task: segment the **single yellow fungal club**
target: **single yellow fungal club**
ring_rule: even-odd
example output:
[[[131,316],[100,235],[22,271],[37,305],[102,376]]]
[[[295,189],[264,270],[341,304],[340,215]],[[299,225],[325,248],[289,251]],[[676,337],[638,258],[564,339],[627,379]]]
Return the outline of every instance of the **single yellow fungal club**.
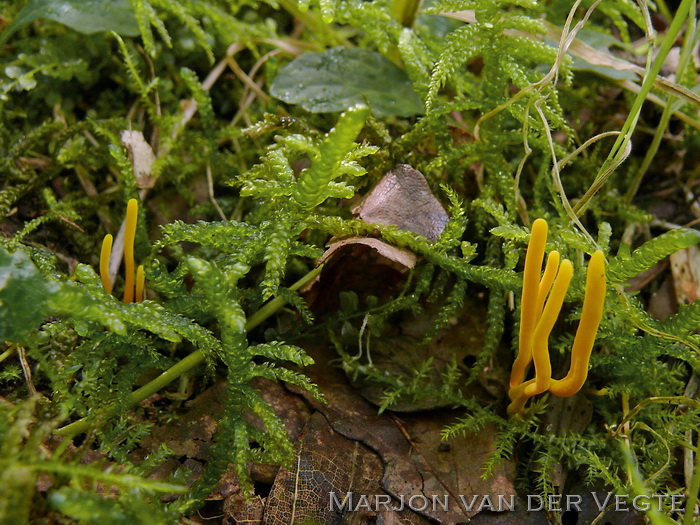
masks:
[[[124,250],[125,274],[125,285],[123,298],[123,302],[133,302],[134,296],[134,274],[135,270],[134,255],[134,243],[138,213],[138,204],[136,199],[130,199],[127,205]]]
[[[529,398],[546,391],[561,397],[567,397],[579,392],[587,377],[589,360],[599,325],[602,318],[606,290],[605,263],[603,253],[598,250],[592,256],[588,266],[584,302],[581,316],[572,349],[570,370],[563,379],[558,380],[551,377],[551,365],[548,347],[548,339],[562,307],[568,287],[573,276],[573,264],[565,258],[561,263],[559,253],[554,251],[549,254],[543,276],[541,272],[548,230],[547,222],[538,218],[533,224],[525,260],[522,295],[518,354],[512,368],[509,395],[511,402],[507,410],[510,416],[520,414]],[[527,368],[534,361],[535,377],[525,382]]]
[[[138,214],[138,203],[136,199],[130,199],[127,205],[124,244],[125,282],[123,302],[141,302],[144,296],[145,280],[145,272],[141,264],[135,272],[134,268],[135,264],[134,257],[134,244]],[[113,238],[111,234],[107,234],[103,240],[100,258],[100,275],[104,288],[108,293],[112,293],[112,284],[109,275],[109,262],[111,255],[113,242]]]
[[[135,301],[140,303],[143,299],[143,296],[145,284],[145,275],[143,265],[139,265],[137,268],[136,277],[136,282]]]
[[[110,260],[113,242],[113,236],[110,234],[106,234],[103,240],[100,258],[100,274],[103,286],[108,293],[112,293],[112,286],[109,275],[109,260]]]

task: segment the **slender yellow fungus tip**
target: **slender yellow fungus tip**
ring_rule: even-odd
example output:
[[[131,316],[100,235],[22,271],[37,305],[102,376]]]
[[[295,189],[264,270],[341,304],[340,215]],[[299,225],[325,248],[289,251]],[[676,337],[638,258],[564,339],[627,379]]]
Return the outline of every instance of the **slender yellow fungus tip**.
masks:
[[[548,226],[545,220],[537,219],[533,224],[526,254],[523,278],[523,287],[521,299],[521,309],[519,335],[519,351],[513,366],[510,381],[511,388],[523,383],[527,367],[532,359],[532,340],[538,316],[536,309],[540,284],[540,274],[545,250]]]
[[[606,289],[605,260],[602,251],[595,251],[588,265],[584,302],[581,316],[571,353],[571,365],[566,377],[560,380],[551,378],[551,366],[548,347],[548,338],[560,313],[568,288],[573,276],[573,264],[567,260],[560,261],[559,253],[555,251],[549,253],[544,273],[540,279],[547,235],[547,224],[543,219],[534,221],[526,255],[521,303],[519,351],[513,366],[510,382],[509,397],[512,401],[506,410],[509,416],[521,415],[528,398],[546,391],[562,397],[571,396],[580,390],[587,377],[589,360],[603,312]],[[531,360],[535,366],[535,378],[525,381],[525,375]]]
[[[588,364],[600,322],[602,318],[604,305],[606,288],[605,261],[603,253],[598,250],[592,256],[588,266],[586,284],[586,289],[581,317],[574,341],[571,353],[571,365],[567,376],[561,380],[552,380],[549,390],[556,396],[567,397],[579,392],[585,381],[588,373]]]
[[[125,287],[124,291],[123,302],[132,302],[134,298],[134,273],[135,269],[134,254],[134,241],[135,237],[138,212],[138,203],[136,199],[130,199],[127,205],[126,222],[124,244],[125,280]]]
[[[559,268],[560,256],[559,252],[555,251],[551,251],[548,256],[545,270],[539,285],[537,300],[536,311],[537,315],[539,316],[543,310],[546,298],[549,293]]]
[[[106,234],[103,240],[100,257],[100,275],[103,286],[109,294],[112,290],[112,286],[109,275],[109,262],[112,250],[113,240],[113,236],[110,234]]]
[[[144,296],[145,280],[145,275],[143,265],[138,265],[136,273],[136,281],[135,302],[141,302]]]
[[[548,338],[560,313],[568,287],[573,276],[573,264],[565,258],[562,262],[553,285],[551,292],[535,328],[533,338],[533,358],[535,366],[536,377],[535,384],[525,389],[525,393],[529,396],[538,394],[548,389],[551,379],[551,367],[548,346]]]

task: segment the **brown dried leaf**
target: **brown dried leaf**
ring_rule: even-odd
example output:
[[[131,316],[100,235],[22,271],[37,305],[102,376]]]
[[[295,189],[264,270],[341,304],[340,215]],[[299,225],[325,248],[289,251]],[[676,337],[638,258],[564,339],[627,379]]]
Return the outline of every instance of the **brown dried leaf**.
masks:
[[[318,263],[326,263],[322,273],[306,287],[305,291],[310,292],[307,298],[310,306],[316,315],[337,309],[337,296],[342,291],[355,291],[360,297],[368,293],[390,297],[394,295],[393,285],[403,280],[406,269],[414,268],[417,256],[408,250],[396,247],[374,238],[353,237],[341,240],[333,240]],[[449,217],[437,199],[433,196],[423,174],[403,163],[387,173],[382,179],[352,211],[366,222],[392,225],[424,236],[433,241],[437,239],[444,229]]]
[[[362,237],[351,237],[336,242],[330,243],[327,250],[319,260],[318,263],[322,263],[329,259],[337,250],[347,246],[360,244],[367,246],[377,251],[380,255],[409,269],[414,268],[417,259],[415,254],[408,250],[390,245],[378,239]]]
[[[424,477],[423,492],[435,494],[449,494],[452,506],[461,506],[464,514],[470,517],[476,515],[483,502],[485,508],[484,497],[488,495],[494,508],[507,511],[506,505],[517,496],[513,483],[515,476],[515,464],[505,460],[500,468],[496,469],[495,475],[487,480],[481,478],[483,464],[493,452],[495,440],[498,430],[489,424],[476,434],[466,434],[444,442],[441,437],[441,431],[447,425],[454,422],[454,413],[446,411],[430,413],[430,417],[416,414],[402,416],[398,425],[402,426],[417,454],[413,455],[413,463],[432,474]]]
[[[552,435],[563,436],[572,432],[581,434],[592,420],[593,410],[592,404],[588,398],[582,394],[574,396],[565,398],[554,396],[551,397],[548,410],[544,417],[545,433]]]
[[[349,439],[360,441],[379,454],[384,465],[384,473],[381,483],[382,488],[395,499],[426,496],[430,502],[433,497],[444,498],[444,494],[469,494],[490,495],[494,501],[498,501],[498,494],[510,494],[513,490],[513,467],[506,461],[496,469],[494,477],[486,481],[480,480],[481,468],[486,453],[493,449],[493,434],[484,431],[478,435],[467,435],[455,450],[459,457],[434,465],[435,460],[433,454],[438,454],[442,445],[437,442],[439,432],[450,414],[444,414],[445,419],[429,423],[435,416],[435,412],[406,417],[409,422],[405,424],[386,414],[377,414],[376,409],[359,395],[347,382],[342,371],[329,366],[319,357],[315,365],[306,369],[307,374],[320,388],[327,402],[323,405],[307,396],[307,401],[324,414],[334,430]],[[465,522],[477,513],[476,507],[469,512],[450,498],[451,504],[448,511],[439,506],[419,512],[425,517],[446,524]],[[430,443],[422,454],[416,454],[415,442],[422,440]],[[443,478],[442,471],[449,464],[454,471]],[[412,437],[411,431],[419,434],[416,438]]]
[[[552,396],[549,403],[549,408],[544,417],[544,432],[549,435],[564,436],[573,433],[579,434],[583,432],[592,420],[593,412],[592,403],[582,393],[574,396],[565,398]],[[555,485],[562,491],[565,486],[570,470],[562,463],[558,463],[551,469],[550,474]]]
[[[263,522],[263,516],[265,503],[265,499],[261,498],[257,496],[247,501],[240,493],[236,494],[224,500],[224,525],[235,525],[239,524],[254,525],[261,525]]]
[[[671,277],[669,275],[662,283],[656,291],[651,295],[647,310],[650,316],[654,318],[662,321],[674,314],[679,310],[676,301]]]
[[[154,187],[156,179],[152,174],[152,167],[155,160],[155,156],[151,147],[146,141],[141,131],[122,130],[121,135],[121,140],[123,145],[127,148],[133,168],[137,186],[142,189]]]
[[[377,514],[372,510],[377,508],[375,496],[385,494],[379,484],[382,473],[382,465],[378,456],[359,442],[348,439],[338,434],[331,428],[323,415],[317,412],[311,418],[299,438],[296,464],[290,469],[281,468],[267,501],[263,521],[264,525],[291,525],[310,522],[323,524],[364,523],[364,518],[376,518],[366,523],[375,523]],[[390,512],[396,523],[407,525],[422,525],[428,522],[408,510],[400,512]],[[367,508],[343,512],[339,505],[350,492],[354,508],[363,495],[367,498]]]
[[[217,419],[223,412],[223,405],[221,401],[225,393],[227,383],[220,381],[193,400],[187,403],[189,411],[180,417],[176,422],[157,428],[141,443],[144,448],[150,450],[155,450],[163,443],[177,455],[200,460],[206,459],[213,437],[217,429]]]
[[[306,299],[315,315],[321,316],[326,312],[336,312],[339,306],[339,296],[342,291],[354,291],[362,300],[368,295],[374,295],[382,302],[395,296],[405,279],[408,270],[406,265],[381,255],[370,243],[350,242],[336,249],[331,245],[329,256],[323,256],[325,264],[321,273],[306,289]],[[397,251],[392,255],[410,262],[409,252],[400,256]],[[388,245],[378,240],[386,249]]]
[[[162,442],[177,455],[204,461],[208,456],[208,450],[218,427],[217,421],[223,412],[223,401],[227,385],[225,381],[219,381],[200,395],[187,403],[189,411],[173,423],[155,429],[143,442],[143,447],[150,450],[156,450]],[[259,390],[261,396],[271,407],[284,423],[290,439],[295,440],[310,416],[311,411],[301,398],[290,393],[277,383],[261,378],[256,378],[249,384]],[[251,414],[245,415],[253,425],[262,425],[257,417]]]
[[[433,195],[423,174],[406,164],[400,164],[386,174],[381,180],[357,206],[352,211],[367,223],[374,223],[395,225],[400,229],[420,234],[432,241],[436,240],[445,228],[449,218],[446,212],[440,203]]]
[[[634,277],[628,280],[625,284],[625,292],[632,293],[642,289],[667,269],[667,261],[665,260],[657,264]]]
[[[691,246],[675,253],[670,256],[671,269],[673,277],[673,283],[677,300],[679,304],[690,304],[700,298],[700,249],[696,246]]]

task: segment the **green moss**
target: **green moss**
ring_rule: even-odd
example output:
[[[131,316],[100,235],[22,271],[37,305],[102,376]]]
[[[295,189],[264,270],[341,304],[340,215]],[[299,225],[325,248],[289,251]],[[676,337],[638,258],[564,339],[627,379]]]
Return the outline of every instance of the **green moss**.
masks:
[[[127,32],[86,35],[45,19],[18,26],[1,52],[0,110],[0,334],[14,343],[0,352],[0,472],[8,496],[0,503],[0,522],[27,523],[35,501],[83,523],[150,519],[173,523],[200,507],[229,462],[249,489],[248,462],[290,463],[294,452],[279,418],[248,381],[256,377],[288,382],[320,395],[302,371],[311,358],[290,342],[329,333],[345,370],[383,388],[382,410],[407,399],[436,399],[465,413],[444,431],[445,437],[494,425],[499,432],[483,475],[488,475],[503,457],[517,458],[521,488],[547,494],[561,490],[552,473],[563,465],[580,478],[622,492],[669,492],[685,485],[680,457],[697,425],[700,408],[686,396],[691,375],[700,373],[697,300],[662,322],[648,315],[641,296],[624,291],[625,282],[678,250],[699,243],[697,229],[664,230],[636,190],[655,191],[643,176],[653,168],[671,192],[676,181],[663,170],[673,164],[677,179],[691,187],[697,171],[685,153],[699,144],[693,92],[696,65],[684,54],[675,73],[682,85],[659,84],[655,74],[639,80],[643,93],[616,97],[619,81],[587,55],[560,54],[559,35],[573,35],[579,21],[593,34],[609,36],[600,53],[609,53],[611,33],[620,34],[620,46],[657,70],[654,50],[631,47],[644,33],[646,13],[631,1],[607,1],[591,12],[587,1],[566,24],[571,2],[514,0],[424,2],[417,12],[394,2],[336,1],[133,0],[120,6],[134,16],[140,37]],[[507,400],[464,395],[461,385],[476,385],[485,367],[508,374],[516,346],[520,270],[532,219],[545,217],[551,228],[548,247],[575,261],[601,246],[609,263],[610,286],[587,386],[609,388],[606,396],[591,398],[592,422],[583,430],[553,435],[544,425],[549,400],[536,400],[523,419],[505,419]],[[428,111],[424,116],[379,118],[361,106],[342,114],[310,113],[269,96],[273,76],[299,53],[333,46],[352,46],[379,52],[405,72]],[[155,392],[174,392],[173,380],[190,373],[199,393],[214,373],[229,381],[218,431],[202,480],[190,487],[147,479],[168,457],[167,449],[140,463],[131,456],[156,420],[133,406]],[[339,310],[316,319],[298,291],[330,237],[373,236],[418,254],[419,263],[392,298],[344,292]],[[359,336],[383,337],[402,316],[431,314],[435,324],[422,335],[424,345],[449,325],[470,294],[482,296],[487,311],[484,342],[473,363],[448,362],[435,383],[435,360],[402,374],[390,374],[355,356]],[[434,194],[447,206],[451,219],[436,243],[390,225],[368,224],[350,217],[348,200],[364,193],[397,163],[409,163],[424,173]],[[139,194],[146,206],[137,231],[136,256],[145,263],[150,300],[126,305],[104,291],[94,270],[104,234],[117,234],[127,200]],[[155,155],[153,189],[139,188],[131,156],[121,143],[121,131],[141,130]],[[584,274],[575,274],[570,293],[571,313],[551,334],[552,353],[567,354],[584,291]],[[684,26],[684,49],[695,48],[694,7],[686,0],[660,47],[666,53]],[[69,440],[48,454],[40,443],[63,426],[65,434],[89,431],[74,458],[65,455]],[[73,459],[93,448],[119,462],[123,470],[107,475],[101,465],[84,466]],[[33,364],[34,382],[46,398],[26,400],[18,352]],[[53,484],[47,499],[34,491],[37,472],[49,473]],[[9,21],[21,11],[17,2],[0,1],[0,10]],[[97,481],[120,489],[113,499],[97,492]],[[635,149],[625,163],[626,147],[636,128]],[[160,502],[159,492],[178,493],[173,503]],[[266,431],[252,425],[245,414],[256,414]],[[13,270],[26,269],[22,292]],[[648,100],[670,104],[663,116]],[[175,402],[161,410],[177,419]],[[657,155],[642,160],[648,142]],[[154,374],[168,371],[164,380],[148,381]],[[645,136],[661,120],[661,132]]]

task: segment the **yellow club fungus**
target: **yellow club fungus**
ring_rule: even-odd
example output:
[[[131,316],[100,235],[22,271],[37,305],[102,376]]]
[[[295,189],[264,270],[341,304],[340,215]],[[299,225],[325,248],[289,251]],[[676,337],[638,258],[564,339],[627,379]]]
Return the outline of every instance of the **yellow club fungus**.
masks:
[[[127,206],[124,242],[125,282],[123,302],[143,301],[145,281],[145,277],[143,266],[138,266],[135,277],[134,244],[138,214],[138,203],[136,199],[130,199]],[[112,285],[109,274],[109,262],[111,255],[113,242],[113,238],[111,234],[107,234],[103,240],[100,258],[100,274],[103,286],[108,293],[112,293]],[[134,290],[135,282],[136,278],[136,291]],[[136,296],[134,300],[134,292]]]
[[[543,310],[546,298],[549,293],[559,268],[560,255],[556,250],[549,253],[544,273],[538,289],[538,294],[536,306],[536,312],[538,316],[541,315],[542,310]]]
[[[519,338],[519,352],[513,365],[510,382],[511,389],[522,383],[528,366],[532,359],[532,340],[538,317],[536,310],[538,292],[540,285],[540,273],[545,249],[548,227],[547,223],[542,219],[537,219],[532,227],[530,240],[526,254],[523,282]]]
[[[602,318],[606,288],[604,255],[599,250],[594,253],[588,265],[585,296],[582,313],[572,349],[570,370],[562,380],[551,378],[551,366],[548,348],[548,339],[562,307],[567,290],[573,275],[573,265],[567,259],[560,262],[559,252],[550,252],[544,273],[540,279],[547,234],[547,223],[539,218],[533,224],[525,262],[521,303],[520,338],[518,355],[512,368],[509,396],[512,401],[507,410],[510,416],[521,413],[528,398],[546,391],[562,397],[571,396],[581,389],[587,376],[589,360],[599,324]],[[524,381],[527,369],[532,360],[535,366],[535,378]]]
[[[586,379],[589,360],[599,325],[602,318],[606,287],[605,266],[604,256],[601,251],[596,251],[590,260],[587,272],[586,291],[581,317],[572,348],[570,369],[566,377],[560,380],[553,379],[549,389],[553,394],[563,397],[571,396],[579,391]]]
[[[143,299],[144,293],[145,279],[145,275],[143,265],[139,265],[137,268],[136,277],[136,282],[135,301],[140,303]]]
[[[109,273],[109,262],[111,254],[113,242],[113,236],[110,234],[106,234],[103,240],[100,257],[100,275],[103,286],[108,293],[111,293],[112,289]]]
[[[126,221],[124,245],[125,279],[125,285],[123,298],[123,302],[133,302],[134,296],[134,274],[135,270],[134,255],[134,243],[138,213],[138,204],[136,199],[130,199],[127,205]]]
[[[553,328],[562,307],[569,284],[573,275],[573,265],[565,258],[562,262],[553,285],[551,292],[540,315],[532,337],[533,341],[533,348],[532,352],[536,375],[534,389],[531,385],[525,389],[525,393],[529,396],[541,393],[548,389],[551,378],[551,367],[548,346],[548,338]]]

